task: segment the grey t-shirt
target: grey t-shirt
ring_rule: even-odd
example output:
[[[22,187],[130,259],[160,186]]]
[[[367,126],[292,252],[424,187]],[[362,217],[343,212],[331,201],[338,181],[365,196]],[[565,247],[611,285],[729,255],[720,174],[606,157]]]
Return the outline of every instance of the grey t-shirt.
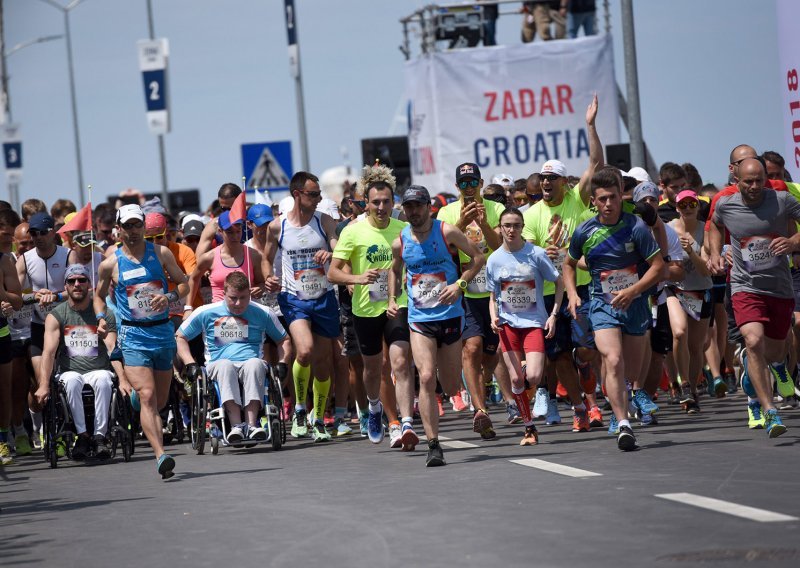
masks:
[[[694,262],[681,248],[683,255],[683,260],[682,264],[684,269],[685,275],[683,280],[675,283],[676,287],[682,290],[695,291],[702,291],[710,289],[713,284],[711,276],[703,276],[698,272]],[[697,255],[701,257],[701,251],[704,239],[704,222],[698,222],[693,235],[695,242],[692,248]],[[670,221],[669,226],[674,229],[679,220]]]
[[[58,372],[73,371],[82,374],[95,370],[105,370],[110,369],[110,363],[106,347],[103,341],[98,338],[96,318],[91,302],[85,310],[79,312],[70,307],[68,302],[63,302],[53,309],[51,313],[57,320],[62,330],[57,358]],[[106,318],[108,329],[116,330],[116,320],[112,311],[108,309]]]
[[[791,194],[764,188],[762,202],[754,207],[744,203],[740,192],[719,198],[712,221],[725,226],[731,237],[733,264],[730,277],[731,293],[747,292],[788,299],[793,298],[793,291],[788,256],[773,256],[769,249],[769,245],[775,238],[788,236],[789,220],[800,221],[800,204]]]

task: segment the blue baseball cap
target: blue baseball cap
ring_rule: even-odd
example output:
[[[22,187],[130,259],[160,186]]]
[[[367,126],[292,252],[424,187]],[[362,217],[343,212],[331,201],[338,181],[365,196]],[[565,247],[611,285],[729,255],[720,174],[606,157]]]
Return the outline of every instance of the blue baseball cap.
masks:
[[[250,207],[247,214],[247,220],[253,222],[258,227],[260,227],[274,219],[271,206],[263,204],[255,204]]]
[[[235,223],[231,223],[230,216],[230,211],[225,211],[219,216],[218,221],[218,225],[223,231],[228,229]],[[242,219],[235,222],[238,223],[242,223]]]
[[[53,229],[55,224],[54,219],[48,214],[44,212],[36,212],[29,220],[29,230],[35,230],[45,232]]]

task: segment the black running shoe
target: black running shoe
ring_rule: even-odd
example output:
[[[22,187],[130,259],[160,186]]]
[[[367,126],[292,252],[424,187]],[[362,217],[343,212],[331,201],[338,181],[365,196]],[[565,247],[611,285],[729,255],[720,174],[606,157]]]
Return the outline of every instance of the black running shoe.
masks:
[[[91,450],[91,442],[88,434],[85,433],[78,436],[74,447],[72,450],[72,458],[76,461],[82,461],[86,459]]]
[[[426,467],[434,467],[447,465],[443,455],[443,451],[439,443],[438,439],[431,439],[428,443],[428,451],[426,461]]]
[[[101,435],[96,435],[93,439],[93,443],[95,447],[95,457],[99,460],[106,460],[110,459],[112,453],[107,443],[105,436]]]
[[[619,432],[617,440],[618,448],[622,451],[632,451],[637,449],[636,442],[636,438],[632,430],[629,426],[620,426]]]

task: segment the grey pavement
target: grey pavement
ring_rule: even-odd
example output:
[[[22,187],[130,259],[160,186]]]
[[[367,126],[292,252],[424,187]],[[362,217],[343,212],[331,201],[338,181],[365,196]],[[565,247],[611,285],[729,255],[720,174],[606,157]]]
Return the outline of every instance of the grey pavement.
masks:
[[[657,497],[662,494],[687,493],[800,518],[800,410],[782,412],[789,433],[771,441],[763,430],[748,430],[742,393],[724,400],[701,399],[702,414],[690,417],[663,403],[658,427],[635,428],[642,450],[623,455],[604,429],[572,434],[570,413],[562,406],[563,425],[548,427],[539,421],[540,445],[520,448],[521,427],[504,424],[505,411],[498,407],[491,413],[500,435],[496,441],[482,443],[472,431],[468,415],[448,411],[442,422],[442,434],[461,448],[445,447],[446,468],[424,468],[424,446],[409,454],[355,436],[318,445],[290,439],[281,451],[220,449],[220,455],[195,455],[188,444],[168,448],[177,460],[176,477],[161,482],[145,442],[139,442],[133,461],[90,466],[62,461],[54,471],[36,454],[0,471],[0,566],[174,566],[378,567],[463,566],[609,567],[614,566],[800,566],[799,520],[760,522]],[[510,462],[528,457],[601,475],[574,477]]]

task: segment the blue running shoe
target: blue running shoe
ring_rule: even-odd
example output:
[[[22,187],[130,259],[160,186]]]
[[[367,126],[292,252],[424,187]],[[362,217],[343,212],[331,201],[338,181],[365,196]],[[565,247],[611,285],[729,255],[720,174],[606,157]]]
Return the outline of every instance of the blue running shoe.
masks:
[[[748,361],[747,357],[746,350],[743,349],[741,354],[742,368],[742,373],[741,382],[742,388],[746,395],[751,398],[755,399],[757,396],[754,388],[750,380],[747,368],[748,368]]]
[[[765,420],[760,402],[757,400],[753,400],[748,403],[748,427],[751,429],[760,429],[765,427]]]
[[[609,423],[608,435],[612,436],[616,436],[619,432],[619,426],[616,417],[612,412]]]
[[[766,428],[769,438],[775,438],[783,434],[788,430],[782,422],[780,417],[775,409],[770,409],[765,414],[765,422]]]
[[[538,417],[545,416],[548,410],[549,396],[548,389],[539,387],[536,391],[534,401],[533,412],[534,416]]]
[[[162,454],[157,461],[157,472],[161,475],[164,480],[171,478],[174,474],[175,462],[174,458],[167,454]]]
[[[789,375],[785,364],[776,364],[772,363],[769,367],[773,377],[777,384],[777,390],[781,397],[786,398],[795,395],[795,388],[792,379]]]
[[[371,410],[368,416],[368,436],[370,441],[374,444],[378,444],[382,442],[385,435],[384,426],[382,419],[382,405],[381,407],[381,411],[373,413]]]
[[[644,389],[639,389],[634,395],[632,400],[643,416],[644,415],[651,415],[656,413],[659,409],[658,405],[654,403],[649,395]]]
[[[359,417],[359,421],[360,433],[361,437],[364,438],[368,437],[369,425],[368,413],[360,413]]]

